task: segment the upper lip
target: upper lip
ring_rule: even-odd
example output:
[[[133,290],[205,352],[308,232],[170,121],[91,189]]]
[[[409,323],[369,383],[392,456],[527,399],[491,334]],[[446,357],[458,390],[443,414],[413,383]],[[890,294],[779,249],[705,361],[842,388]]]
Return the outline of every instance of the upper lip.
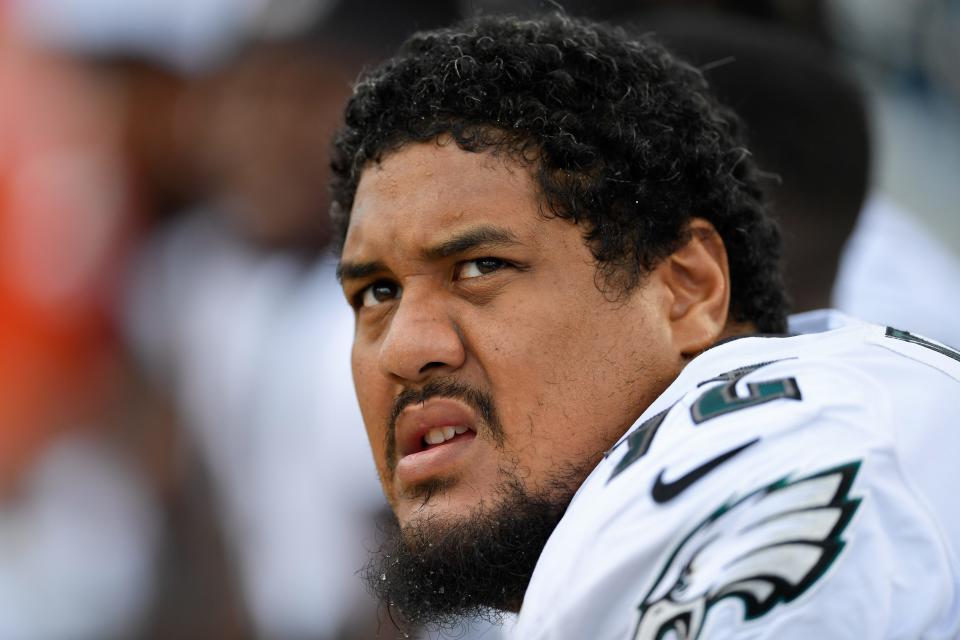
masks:
[[[430,429],[451,426],[451,427],[462,426],[476,432],[476,421],[473,411],[457,400],[446,398],[433,398],[421,404],[411,405],[404,409],[397,420],[395,437],[397,445],[398,459],[424,450],[423,438]]]

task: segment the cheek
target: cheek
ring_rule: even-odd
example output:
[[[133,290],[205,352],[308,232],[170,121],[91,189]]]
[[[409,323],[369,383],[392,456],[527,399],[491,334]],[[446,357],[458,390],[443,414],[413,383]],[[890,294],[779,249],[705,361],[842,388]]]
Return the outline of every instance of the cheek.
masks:
[[[516,315],[502,324],[502,332],[491,340],[491,355],[498,362],[497,367],[516,376],[518,383],[542,383],[544,388],[574,386],[581,384],[597,372],[596,361],[603,359],[613,337],[606,333],[596,322],[590,310],[575,308],[567,300],[565,305],[561,304]]]
[[[542,458],[556,457],[560,454],[592,454],[606,449],[641,412],[662,386],[655,381],[658,361],[656,339],[639,310],[612,310],[607,301],[590,299],[554,304],[544,311],[528,309],[504,322],[499,333],[490,336],[484,362],[503,420],[515,447],[524,447],[534,442]]]
[[[596,368],[584,360],[595,355],[595,350],[584,344],[582,325],[568,313],[559,313],[554,305],[546,308],[523,305],[515,307],[509,312],[479,321],[474,325],[484,329],[474,334],[475,338],[471,351],[476,354],[487,377],[497,405],[507,429],[514,428],[518,433],[511,437],[543,436],[549,438],[566,427],[558,422],[556,414],[565,412],[565,404],[578,397],[586,373]],[[545,422],[553,424],[550,433],[536,434],[537,426]]]
[[[384,377],[380,375],[375,358],[369,356],[369,350],[359,348],[355,345],[353,349],[351,361],[353,378],[357,397],[365,427],[376,465],[382,479],[386,467],[385,452],[385,435],[386,425],[393,399],[390,386]]]

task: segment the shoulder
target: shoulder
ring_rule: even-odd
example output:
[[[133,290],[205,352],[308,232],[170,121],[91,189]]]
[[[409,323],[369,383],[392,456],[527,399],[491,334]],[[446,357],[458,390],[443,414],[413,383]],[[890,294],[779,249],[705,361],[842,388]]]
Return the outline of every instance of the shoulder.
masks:
[[[558,621],[568,630],[589,619],[582,631],[598,638],[655,637],[671,628],[688,630],[682,637],[739,637],[717,629],[779,629],[771,638],[794,626],[807,634],[856,623],[868,603],[894,600],[910,608],[910,632],[939,623],[955,603],[951,566],[957,564],[949,540],[922,488],[906,471],[898,422],[920,399],[893,397],[907,376],[913,388],[960,389],[952,359],[925,344],[886,334],[885,328],[850,322],[843,328],[817,336],[736,340],[692,362],[682,376],[609,453],[581,489],[540,559],[519,624],[531,638],[579,637],[554,631],[535,635]],[[872,614],[869,625],[846,628],[854,635],[883,635],[888,624],[908,624]],[[951,362],[925,362],[926,351]],[[841,602],[847,609],[824,615]]]
[[[927,436],[946,424],[952,424],[952,416],[960,406],[960,353],[941,343],[900,330],[845,319],[841,327],[819,333],[780,338],[746,338],[730,342],[694,360],[666,392],[608,453],[603,465],[611,466],[610,481],[649,455],[648,465],[665,466],[671,461],[720,454],[734,444],[760,438],[769,444],[788,443],[790,447],[776,447],[788,462],[797,458],[790,448],[800,446],[804,452],[836,452],[847,440],[856,452],[871,446],[896,449],[900,444],[905,419],[912,417],[911,433]]]

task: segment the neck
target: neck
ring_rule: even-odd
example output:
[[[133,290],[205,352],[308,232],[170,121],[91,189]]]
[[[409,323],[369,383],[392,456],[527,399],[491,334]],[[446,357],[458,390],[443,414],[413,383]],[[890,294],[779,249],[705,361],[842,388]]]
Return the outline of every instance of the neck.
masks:
[[[735,322],[729,319],[717,341],[718,342],[741,336],[757,334],[759,332],[757,326],[752,322]]]

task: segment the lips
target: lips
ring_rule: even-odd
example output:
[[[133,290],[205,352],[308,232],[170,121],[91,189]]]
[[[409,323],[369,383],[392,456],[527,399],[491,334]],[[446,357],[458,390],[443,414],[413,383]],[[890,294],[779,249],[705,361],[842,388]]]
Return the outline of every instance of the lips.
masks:
[[[409,406],[401,413],[396,424],[396,434],[398,461],[396,471],[401,483],[417,483],[449,471],[466,452],[476,435],[477,424],[474,413],[458,401],[446,398],[434,398],[423,403]]]

